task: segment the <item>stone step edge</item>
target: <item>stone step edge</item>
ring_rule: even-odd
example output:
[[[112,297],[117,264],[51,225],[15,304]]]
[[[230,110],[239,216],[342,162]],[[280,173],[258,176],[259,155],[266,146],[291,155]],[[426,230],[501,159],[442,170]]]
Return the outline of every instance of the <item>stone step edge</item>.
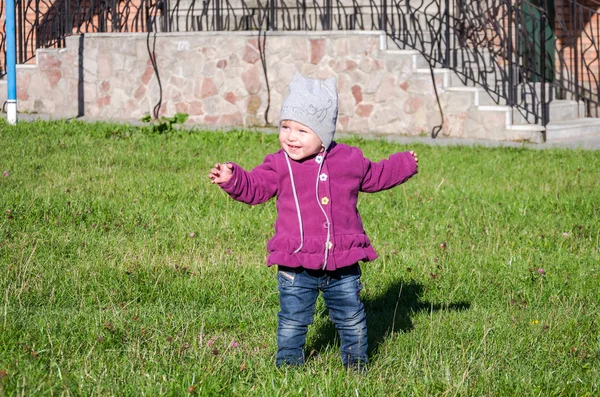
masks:
[[[532,132],[541,131],[545,131],[545,128],[543,126],[536,124],[513,124],[513,108],[509,106],[497,105],[482,105],[474,107],[479,111],[486,112],[486,111],[493,112],[501,112],[505,113],[505,129],[512,131],[528,131]]]
[[[517,124],[513,125],[510,125],[506,127],[507,130],[520,131],[524,131],[541,132],[547,130],[543,126],[535,124]]]
[[[563,120],[551,122],[546,126],[547,130],[567,129],[571,129],[583,127],[596,126],[600,126],[600,119],[596,118],[591,118],[585,117],[587,118],[582,118],[571,120]]]
[[[416,50],[399,50],[395,49],[393,50],[387,49],[381,50],[380,48],[382,58],[386,58],[407,57],[411,57],[412,69],[414,70],[418,70],[420,66],[419,57],[422,56],[420,52]],[[426,61],[423,57],[421,61]]]
[[[503,105],[480,105],[479,96],[488,92],[482,87],[462,86],[450,86],[444,91],[451,92],[474,93],[474,106],[505,106]],[[577,101],[565,99],[555,99],[549,103],[550,109],[554,108],[558,108],[571,107],[576,108],[580,106],[580,105]],[[493,110],[499,110],[497,109],[490,109]]]
[[[478,107],[480,106],[480,95],[486,91],[482,88],[478,87],[458,86],[451,86],[447,88],[446,87],[446,92],[472,93],[474,95],[473,98],[473,106]]]

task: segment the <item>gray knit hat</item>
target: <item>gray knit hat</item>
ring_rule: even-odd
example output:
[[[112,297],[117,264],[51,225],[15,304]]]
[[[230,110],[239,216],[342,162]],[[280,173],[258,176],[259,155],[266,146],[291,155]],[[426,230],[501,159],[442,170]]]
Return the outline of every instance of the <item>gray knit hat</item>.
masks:
[[[331,78],[324,80],[305,78],[299,73],[295,73],[289,86],[288,96],[284,99],[280,114],[280,121],[285,120],[290,120],[298,122],[312,129],[319,137],[326,150],[331,143],[336,129],[336,124],[338,113],[338,98],[335,78]]]

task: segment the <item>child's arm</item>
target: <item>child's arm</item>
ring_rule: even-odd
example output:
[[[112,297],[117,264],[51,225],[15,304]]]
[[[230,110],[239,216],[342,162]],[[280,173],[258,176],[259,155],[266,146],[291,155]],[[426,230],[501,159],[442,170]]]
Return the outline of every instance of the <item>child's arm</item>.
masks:
[[[408,152],[395,153],[387,160],[383,160],[377,163],[364,158],[363,163],[364,177],[361,186],[361,191],[366,192],[376,192],[394,187],[406,181],[418,172],[418,158],[416,153],[412,151]]]
[[[212,183],[216,183],[235,200],[253,205],[265,202],[277,194],[277,174],[274,168],[274,161],[272,155],[268,155],[262,164],[256,167],[250,172],[245,170],[235,163],[215,164],[209,175]]]

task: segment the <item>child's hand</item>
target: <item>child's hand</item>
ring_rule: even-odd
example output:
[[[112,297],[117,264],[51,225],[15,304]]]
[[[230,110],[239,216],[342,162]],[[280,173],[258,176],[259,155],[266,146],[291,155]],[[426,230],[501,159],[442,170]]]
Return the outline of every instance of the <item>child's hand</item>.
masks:
[[[412,155],[414,159],[418,166],[418,159],[417,154],[413,151],[408,152]]]
[[[233,166],[229,163],[223,164],[217,163],[211,171],[208,177],[211,179],[211,183],[215,184],[216,183],[222,183],[226,182],[231,178],[232,174],[232,170]]]

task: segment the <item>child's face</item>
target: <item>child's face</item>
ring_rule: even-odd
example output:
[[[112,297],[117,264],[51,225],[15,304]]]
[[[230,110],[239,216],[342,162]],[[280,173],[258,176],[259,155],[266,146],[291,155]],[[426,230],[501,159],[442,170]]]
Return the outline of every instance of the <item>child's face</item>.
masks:
[[[308,127],[300,123],[290,120],[283,120],[280,124],[279,138],[281,146],[288,156],[294,160],[301,160],[317,154],[324,150],[320,138]]]

